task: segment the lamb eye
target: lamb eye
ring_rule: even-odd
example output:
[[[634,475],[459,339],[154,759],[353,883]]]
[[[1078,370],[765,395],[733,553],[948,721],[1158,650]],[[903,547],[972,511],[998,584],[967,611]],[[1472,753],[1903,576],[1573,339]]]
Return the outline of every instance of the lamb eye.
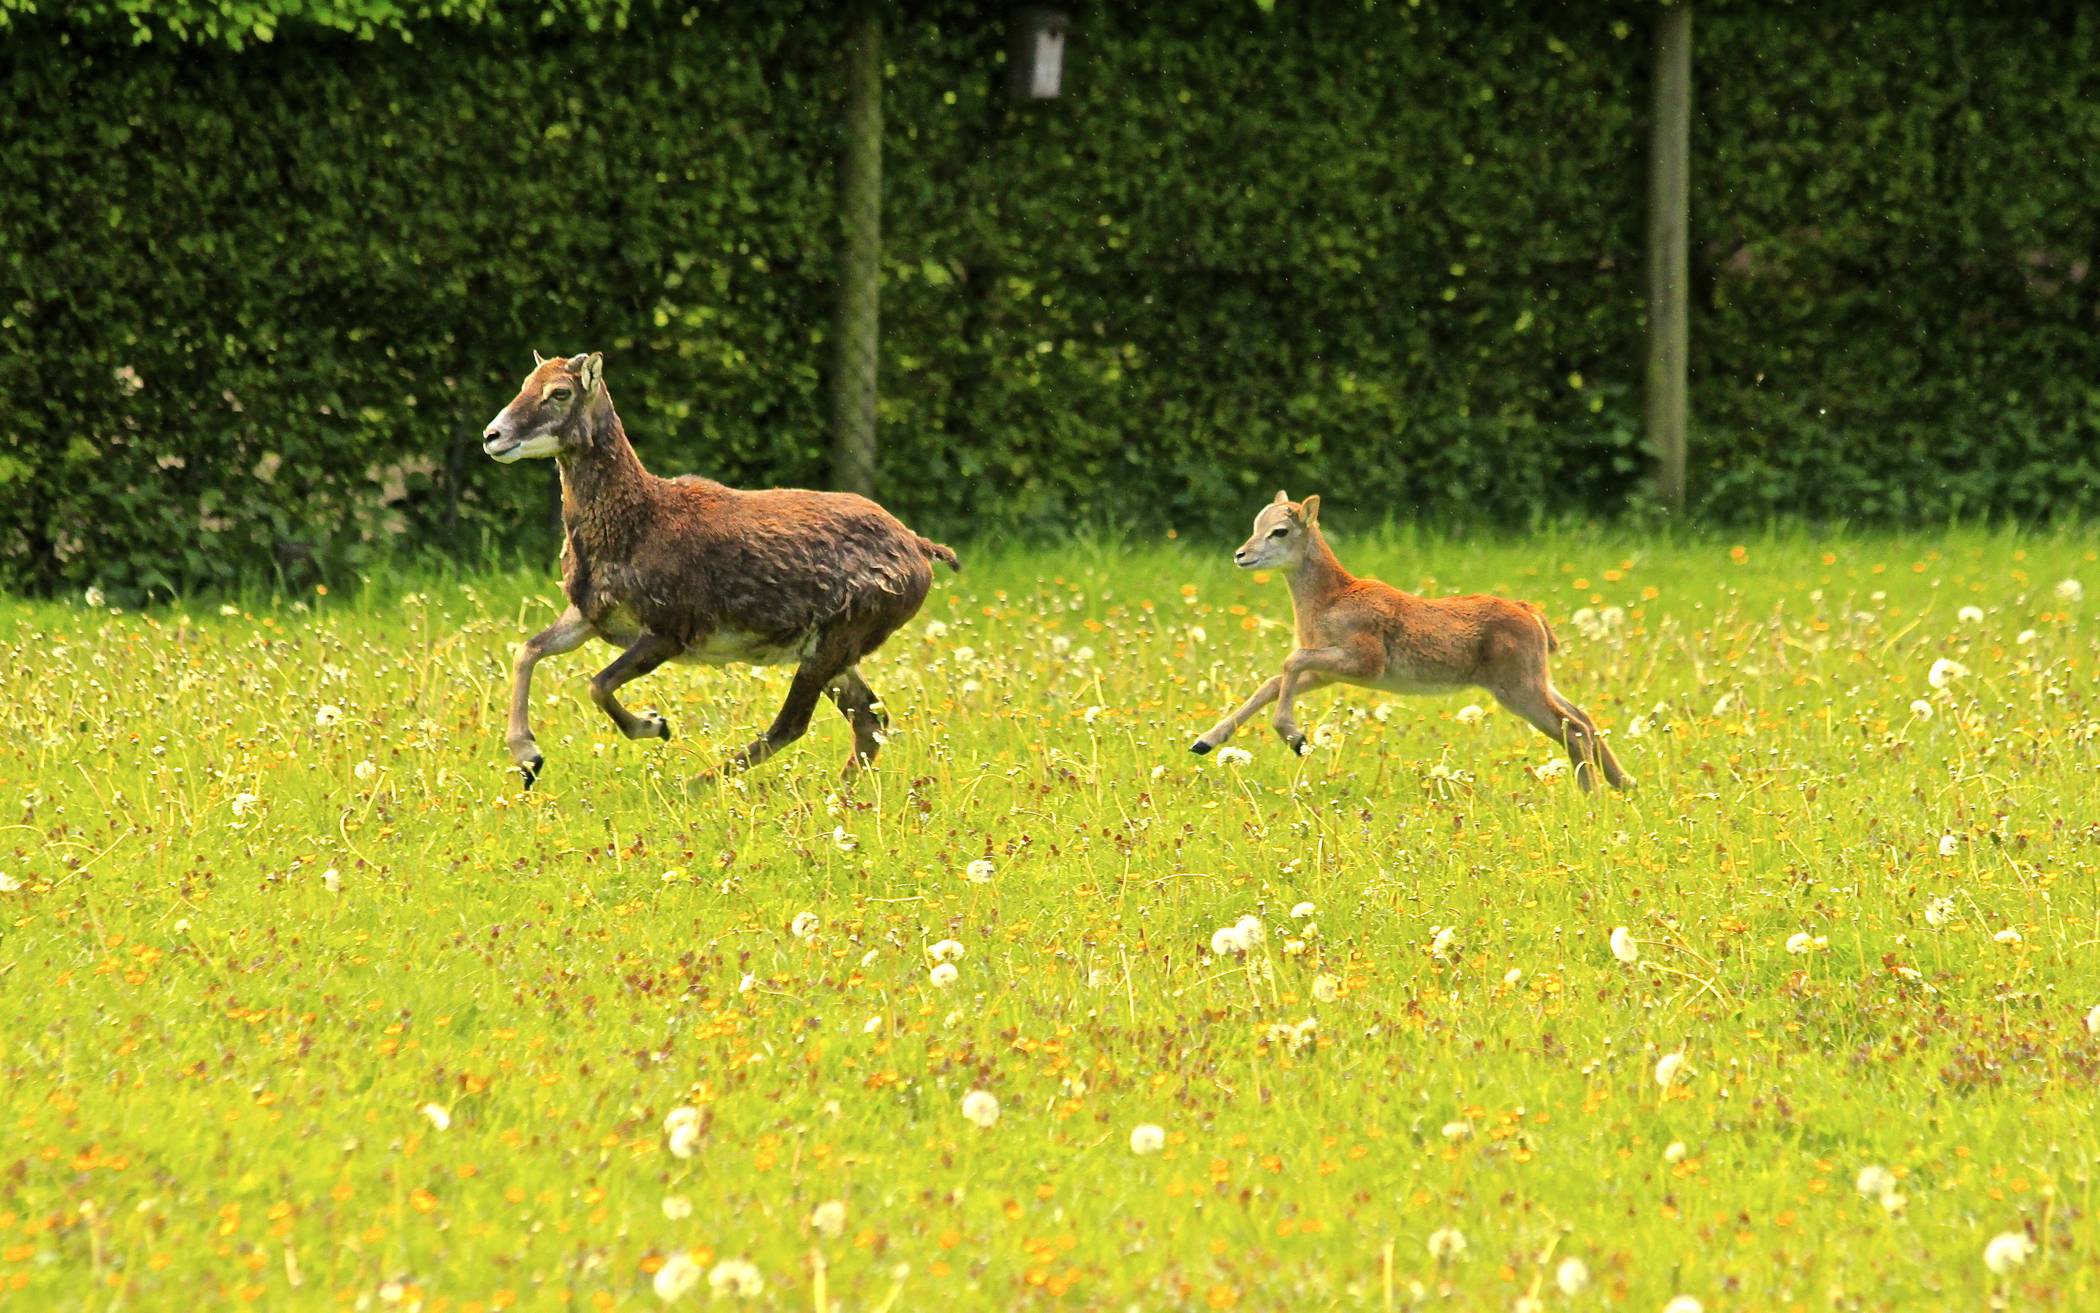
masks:
[[[571,389],[566,387],[562,387],[554,390],[551,395],[554,400],[561,401],[565,401],[569,399],[571,395]]]
[[[1276,527],[1269,536],[1276,539],[1287,535],[1288,531],[1287,527]]]

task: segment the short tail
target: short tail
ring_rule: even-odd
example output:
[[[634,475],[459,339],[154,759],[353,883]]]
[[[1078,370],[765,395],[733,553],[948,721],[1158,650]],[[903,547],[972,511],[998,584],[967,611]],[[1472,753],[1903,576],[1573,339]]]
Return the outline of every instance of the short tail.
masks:
[[[918,536],[918,542],[921,548],[929,558],[943,562],[953,571],[959,573],[961,568],[957,555],[950,547],[933,541],[923,536]]]
[[[1560,646],[1557,637],[1547,620],[1542,609],[1535,608],[1533,613],[1535,618],[1540,625],[1546,641],[1546,649],[1549,654],[1559,652]]]

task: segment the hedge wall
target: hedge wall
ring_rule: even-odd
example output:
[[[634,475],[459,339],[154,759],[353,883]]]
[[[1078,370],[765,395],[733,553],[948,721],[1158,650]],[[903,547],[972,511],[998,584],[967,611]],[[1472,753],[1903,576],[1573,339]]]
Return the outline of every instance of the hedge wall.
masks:
[[[534,12],[444,0],[401,41],[273,20],[266,44],[133,39],[98,15],[18,17],[0,38],[0,115],[34,128],[0,142],[0,585],[186,590],[259,570],[333,573],[404,545],[548,547],[549,470],[486,463],[473,441],[539,350],[606,350],[612,390],[647,462],[748,483],[823,480],[840,21],[785,5],[568,5]],[[1064,99],[1020,106],[1002,96],[1005,7],[953,2],[886,10],[884,498],[926,531],[960,535],[1097,518],[1235,531],[1268,489],[1318,490],[1350,516],[1510,518],[1613,511],[1637,492],[1644,124],[1652,7],[1368,5],[1076,5]],[[1707,517],[2095,513],[2097,207],[2082,166],[2100,144],[2093,19],[2069,3],[2040,16],[1985,17],[1945,4],[1836,18],[1799,6],[1739,3],[1699,11],[1695,45],[1693,491]]]

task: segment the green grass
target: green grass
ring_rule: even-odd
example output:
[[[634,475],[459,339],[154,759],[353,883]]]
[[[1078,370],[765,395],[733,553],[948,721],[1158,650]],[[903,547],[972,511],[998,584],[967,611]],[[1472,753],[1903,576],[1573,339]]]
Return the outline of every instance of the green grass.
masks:
[[[1395,536],[1336,545],[1355,569],[1429,591],[1499,590],[1543,602],[1562,636],[1557,683],[1608,729],[1640,791],[1592,798],[1534,772],[1555,750],[1507,713],[1458,717],[1485,695],[1393,700],[1351,690],[1307,697],[1300,716],[1331,745],[1298,761],[1257,720],[1242,765],[1189,756],[1186,743],[1276,666],[1290,643],[1285,589],[1234,572],[1217,544],[975,553],[867,670],[898,726],[879,769],[845,800],[831,792],[850,738],[827,706],[808,738],[757,773],[725,784],[691,780],[771,718],[785,675],[670,667],[628,691],[673,719],[670,745],[621,741],[581,694],[605,648],[544,663],[534,701],[547,778],[521,797],[501,744],[510,647],[553,614],[544,574],[376,584],[359,593],[115,615],[75,605],[0,603],[0,916],[0,1301],[22,1308],[646,1308],[667,1255],[754,1263],[771,1309],[1377,1309],[1392,1305],[1656,1309],[1683,1293],[1714,1309],[2094,1308],[2099,1301],[2100,1040],[2084,1020],[2100,997],[2100,623],[2053,590],[2100,571],[2082,538],[1958,532],[1917,539],[1785,537],[1674,545],[1567,534],[1510,542]],[[1982,1262],[1994,1234],[2026,1231],[2040,1248],[2005,1279]],[[1212,931],[1253,914],[1267,929],[1253,954],[1214,960]],[[663,1122],[681,1105],[699,1110],[697,1152],[668,1153]],[[1854,1189],[1867,1165],[1898,1174],[1900,1213]],[[981,1130],[959,1111],[973,1088],[996,1094],[1003,1115]],[[952,986],[930,981],[929,945],[964,945]],[[1573,1255],[1594,1280],[1570,1299],[1552,1274]],[[1572,613],[1611,605],[1624,624],[1587,635]],[[1132,1154],[1139,1124],[1165,1128],[1163,1152]],[[1614,926],[1640,940],[1638,966],[1614,959]],[[845,1207],[836,1238],[808,1220],[831,1200]],[[1936,690],[1927,670],[1944,656],[1969,672]],[[1461,1231],[1463,1254],[1432,1258],[1431,1234]],[[1656,1060],[1681,1051],[1687,1065],[1663,1091]]]

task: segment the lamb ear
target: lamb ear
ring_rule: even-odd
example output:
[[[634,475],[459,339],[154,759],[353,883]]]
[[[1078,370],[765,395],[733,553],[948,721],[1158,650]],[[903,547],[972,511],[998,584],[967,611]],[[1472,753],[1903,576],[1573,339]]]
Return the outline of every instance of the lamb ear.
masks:
[[[1320,497],[1316,494],[1306,497],[1302,504],[1302,518],[1308,525],[1317,524],[1320,503]]]
[[[546,359],[536,349],[532,352],[535,364],[533,367],[538,368],[546,363]]]
[[[593,352],[582,358],[578,371],[578,375],[585,397],[595,394],[602,385],[603,379],[602,371],[603,363],[602,353]]]
[[[1279,490],[1276,495],[1272,504],[1277,505],[1286,505],[1289,501],[1287,491]]]

